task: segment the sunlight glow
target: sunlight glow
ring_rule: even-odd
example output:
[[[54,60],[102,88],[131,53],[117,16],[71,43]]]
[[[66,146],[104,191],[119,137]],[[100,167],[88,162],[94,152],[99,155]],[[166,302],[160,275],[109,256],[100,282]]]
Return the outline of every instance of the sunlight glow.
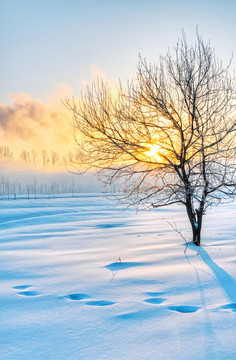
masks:
[[[159,163],[159,165],[163,165],[166,164],[166,160],[168,162],[166,159],[167,152],[166,149],[161,146],[157,144],[149,144],[145,147],[149,149],[149,150],[144,153],[149,159],[149,161],[150,161],[156,164],[157,163]]]
[[[151,145],[149,146],[149,150],[145,152],[146,155],[150,157],[156,156],[154,157],[158,156],[158,154],[160,151],[160,146],[156,144]]]

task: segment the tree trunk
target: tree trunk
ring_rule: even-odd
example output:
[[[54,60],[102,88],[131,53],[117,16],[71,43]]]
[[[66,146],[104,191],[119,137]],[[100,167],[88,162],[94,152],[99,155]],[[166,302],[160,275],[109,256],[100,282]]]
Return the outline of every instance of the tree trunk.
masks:
[[[201,242],[201,233],[202,221],[203,211],[201,210],[196,210],[196,213],[193,209],[190,201],[186,201],[186,208],[189,220],[191,224],[192,229],[193,239],[192,240],[195,245],[200,246]]]
[[[196,222],[193,229],[192,227],[193,237],[193,243],[198,246],[200,246],[201,242],[201,228],[197,226],[199,225]]]

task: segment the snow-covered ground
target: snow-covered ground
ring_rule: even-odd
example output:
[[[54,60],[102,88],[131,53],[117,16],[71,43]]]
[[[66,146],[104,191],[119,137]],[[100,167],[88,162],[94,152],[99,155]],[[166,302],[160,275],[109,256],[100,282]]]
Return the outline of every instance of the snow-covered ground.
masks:
[[[236,286],[236,225],[236,204],[232,203],[211,210],[204,219],[203,245],[199,250],[191,244],[184,254],[185,242],[167,223],[174,219],[176,225],[189,240],[191,235],[184,211],[180,206],[149,212],[122,211],[120,206],[114,208],[113,203],[99,195],[81,195],[73,198],[65,197],[52,198],[4,200],[0,201],[0,270],[0,360],[170,360],[230,360],[236,358]]]

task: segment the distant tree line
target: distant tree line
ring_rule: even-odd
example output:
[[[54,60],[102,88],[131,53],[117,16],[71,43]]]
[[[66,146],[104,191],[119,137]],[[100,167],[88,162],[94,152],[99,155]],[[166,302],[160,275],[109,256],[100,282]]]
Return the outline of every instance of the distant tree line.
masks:
[[[58,167],[59,166],[63,166],[68,163],[72,164],[78,162],[78,153],[69,151],[63,155],[58,154],[55,150],[46,150],[36,151],[34,148],[30,151],[26,150],[22,150],[19,156],[15,156],[12,150],[7,146],[0,146],[0,162],[6,160],[18,160],[22,161],[26,164],[37,166],[45,167],[52,166]]]
[[[61,181],[44,182],[40,181],[35,178],[29,179],[26,181],[18,181],[10,180],[6,177],[2,176],[0,179],[0,199],[15,199],[21,197],[25,197],[29,199],[32,198],[36,198],[43,195],[49,197],[53,197],[57,194],[70,194],[70,196],[73,196],[81,191],[79,184],[73,180]]]

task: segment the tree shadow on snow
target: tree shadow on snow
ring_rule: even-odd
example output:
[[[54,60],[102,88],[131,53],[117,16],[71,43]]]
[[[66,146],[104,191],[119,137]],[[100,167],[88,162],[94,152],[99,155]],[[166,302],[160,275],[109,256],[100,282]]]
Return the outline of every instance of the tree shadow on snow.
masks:
[[[230,301],[235,302],[236,298],[236,284],[233,278],[223,269],[212,260],[212,259],[204,249],[201,249],[199,255],[201,258],[205,263],[211,269],[220,285],[229,299]]]

